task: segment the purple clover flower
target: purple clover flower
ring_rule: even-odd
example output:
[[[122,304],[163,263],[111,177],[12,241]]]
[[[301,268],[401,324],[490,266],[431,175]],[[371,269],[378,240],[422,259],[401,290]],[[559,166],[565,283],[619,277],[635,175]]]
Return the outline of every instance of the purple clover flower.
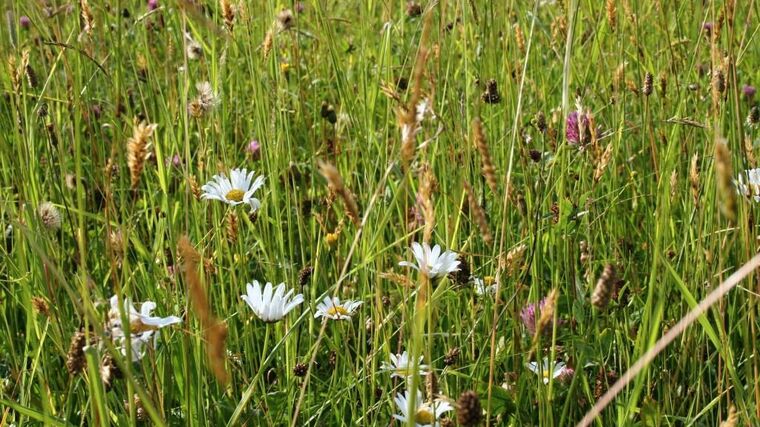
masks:
[[[31,25],[31,21],[29,17],[25,15],[20,17],[19,22],[21,28],[25,30],[29,29]]]
[[[568,114],[566,121],[566,137],[568,142],[574,145],[579,144],[583,145],[589,142],[591,138],[590,125],[588,116],[577,111],[573,111]]]
[[[254,160],[256,160],[260,158],[261,151],[261,147],[260,142],[254,139],[250,141],[248,145],[246,145],[245,150],[248,154],[252,156]]]
[[[742,92],[745,98],[748,102],[752,102],[756,93],[756,89],[755,87],[751,85],[745,84],[742,88]]]
[[[537,303],[531,303],[527,305],[521,310],[520,315],[522,321],[531,336],[536,334],[537,323],[540,318],[540,313],[546,304],[547,300],[548,299],[544,298]],[[552,325],[550,324],[541,331],[541,335],[548,336],[552,335]],[[565,322],[559,319],[557,323],[558,326]]]

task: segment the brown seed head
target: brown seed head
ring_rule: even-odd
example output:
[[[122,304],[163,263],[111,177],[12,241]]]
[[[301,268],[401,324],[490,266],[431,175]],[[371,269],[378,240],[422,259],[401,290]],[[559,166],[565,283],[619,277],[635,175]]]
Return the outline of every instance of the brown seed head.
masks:
[[[67,370],[72,377],[80,373],[83,369],[86,363],[84,352],[84,347],[86,344],[86,334],[82,331],[77,331],[72,337],[68,353],[67,352],[66,366]]]
[[[480,153],[482,166],[482,172],[486,179],[487,184],[493,193],[497,195],[497,180],[496,171],[485,137],[480,119],[477,118],[472,121],[473,137],[474,143]]]
[[[469,391],[463,392],[457,400],[455,405],[458,425],[468,427],[479,425],[482,419],[482,408],[477,393],[471,390]]]
[[[151,137],[157,126],[156,124],[148,124],[144,122],[137,123],[137,119],[135,119],[135,123],[133,127],[133,135],[128,139],[127,144],[128,157],[127,161],[130,172],[131,184],[131,189],[136,191],[140,178],[148,152],[147,147]]]
[[[591,298],[592,305],[598,309],[601,310],[605,309],[609,302],[613,287],[616,280],[616,275],[614,266],[611,264],[607,264],[598,280],[594,291]]]

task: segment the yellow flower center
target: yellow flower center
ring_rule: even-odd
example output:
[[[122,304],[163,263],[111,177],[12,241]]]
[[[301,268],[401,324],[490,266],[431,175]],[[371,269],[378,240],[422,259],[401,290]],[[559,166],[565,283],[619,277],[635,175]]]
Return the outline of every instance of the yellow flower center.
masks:
[[[332,306],[334,307],[330,307],[327,311],[327,314],[331,316],[340,315],[348,315],[348,311],[342,306]]]
[[[495,282],[495,278],[492,276],[485,276],[483,281],[486,286],[490,286],[494,284]]]
[[[422,424],[435,424],[435,415],[432,411],[428,406],[422,406],[415,412],[414,419],[415,423]]]
[[[238,202],[242,201],[245,194],[245,192],[241,190],[237,189],[231,189],[225,196],[226,199]]]

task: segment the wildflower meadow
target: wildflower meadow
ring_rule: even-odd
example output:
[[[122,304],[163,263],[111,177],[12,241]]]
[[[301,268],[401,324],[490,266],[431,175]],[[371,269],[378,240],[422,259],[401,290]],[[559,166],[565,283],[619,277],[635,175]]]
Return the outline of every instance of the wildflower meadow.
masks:
[[[760,229],[760,94],[760,3],[754,0],[304,0],[4,0],[0,11],[0,426],[39,426],[722,426],[760,426]]]

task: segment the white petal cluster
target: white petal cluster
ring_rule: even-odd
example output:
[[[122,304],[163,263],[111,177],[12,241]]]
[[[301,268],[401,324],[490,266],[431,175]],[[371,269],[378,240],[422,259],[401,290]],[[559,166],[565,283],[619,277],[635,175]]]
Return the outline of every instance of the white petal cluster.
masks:
[[[322,302],[320,302],[316,308],[315,318],[324,317],[334,320],[350,320],[352,316],[362,303],[362,301],[346,300],[341,303],[340,298],[338,297],[334,297],[326,296]]]
[[[755,202],[760,202],[760,168],[746,170],[738,175],[738,181],[734,181],[739,194],[748,197],[752,197]]]
[[[390,354],[390,363],[386,362],[382,362],[381,369],[383,370],[391,372],[391,376],[408,379],[414,375],[412,362],[407,351],[405,351],[400,354]],[[417,374],[423,376],[427,374],[426,369],[427,371],[428,366],[422,364],[423,360],[423,356],[420,356],[418,366]]]
[[[125,299],[120,308],[118,296],[114,295],[110,300],[110,308],[108,314],[108,326],[112,339],[125,356],[127,352],[127,337],[122,321],[122,311],[129,322],[131,357],[132,361],[139,361],[144,355],[147,347],[155,347],[155,333],[158,329],[175,324],[181,323],[181,319],[177,316],[159,317],[151,315],[157,304],[151,301],[147,301],[142,304],[138,312],[129,298]]]
[[[218,200],[234,206],[242,204],[250,204],[252,212],[258,210],[261,205],[259,200],[253,197],[254,193],[263,186],[265,179],[263,175],[259,176],[254,179],[254,171],[248,172],[247,169],[233,169],[230,173],[229,179],[225,174],[213,175],[212,180],[200,188],[203,190],[202,199],[209,199]]]
[[[276,322],[282,319],[292,310],[305,300],[302,294],[293,295],[294,290],[292,289],[285,293],[285,283],[280,283],[275,289],[271,283],[267,282],[262,292],[261,284],[256,280],[246,285],[247,294],[240,296],[263,322]]]
[[[412,263],[405,261],[400,262],[399,265],[413,268],[421,272],[431,279],[446,275],[452,272],[459,270],[460,261],[457,260],[457,253],[448,250],[442,253],[441,247],[437,244],[431,249],[427,243],[420,244],[415,241],[412,245],[412,251],[417,263],[416,265]]]
[[[569,372],[564,362],[555,362],[551,370],[549,361],[546,357],[543,361],[543,366],[541,367],[535,362],[530,362],[525,366],[537,375],[542,378],[544,384],[548,384],[550,379],[557,379]]]
[[[437,427],[441,424],[438,421],[443,414],[454,409],[450,403],[439,399],[432,402],[424,402],[422,393],[418,390],[415,402],[415,413],[409,414],[408,402],[410,397],[408,390],[403,393],[397,394],[394,400],[399,410],[400,414],[394,414],[393,417],[398,420],[404,425],[411,419],[414,423],[415,427],[424,427],[428,426]]]

